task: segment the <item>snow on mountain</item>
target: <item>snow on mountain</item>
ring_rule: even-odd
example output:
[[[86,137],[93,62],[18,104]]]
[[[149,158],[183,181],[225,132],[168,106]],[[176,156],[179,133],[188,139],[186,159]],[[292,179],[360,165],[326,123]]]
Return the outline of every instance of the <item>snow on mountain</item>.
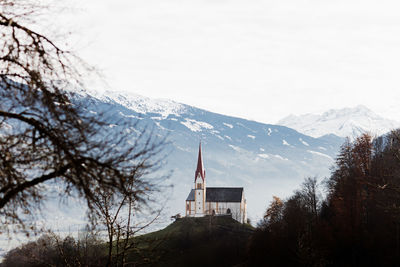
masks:
[[[298,116],[292,115],[286,117],[277,122],[277,124],[286,126],[294,129],[304,134],[315,137],[320,137],[325,135],[332,134],[342,137],[348,137],[353,138],[358,136],[363,133],[368,132],[374,135],[381,135],[386,133],[393,129],[400,127],[400,122],[395,121],[383,118],[364,106],[360,105],[353,108],[333,109],[327,111],[321,114],[306,114]]]
[[[154,113],[160,115],[160,118],[164,119],[170,115],[174,115],[179,116],[179,114],[185,111],[185,106],[171,100],[165,99],[154,99],[142,96],[132,93],[120,92],[108,91],[101,93],[94,91],[89,92],[86,90],[86,94],[106,102],[114,102],[123,106],[129,109],[141,114]]]

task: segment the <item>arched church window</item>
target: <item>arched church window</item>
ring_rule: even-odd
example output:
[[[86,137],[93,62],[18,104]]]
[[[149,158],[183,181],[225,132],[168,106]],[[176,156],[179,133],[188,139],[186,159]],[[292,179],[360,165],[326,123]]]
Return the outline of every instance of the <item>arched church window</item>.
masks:
[[[213,217],[215,214],[215,210],[213,208],[212,213]]]
[[[228,208],[226,213],[229,214],[231,214],[231,212],[230,208]]]

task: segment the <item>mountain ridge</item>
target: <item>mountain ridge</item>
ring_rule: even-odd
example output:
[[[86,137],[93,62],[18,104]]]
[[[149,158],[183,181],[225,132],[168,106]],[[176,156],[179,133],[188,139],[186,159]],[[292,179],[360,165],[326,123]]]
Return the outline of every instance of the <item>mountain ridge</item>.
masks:
[[[320,114],[309,113],[301,115],[294,115],[292,114],[279,120],[276,124],[287,126],[307,135],[318,138],[328,134],[334,134],[340,137],[349,137],[353,139],[363,133],[367,132],[373,135],[381,135],[386,133],[395,128],[400,127],[400,122],[395,121],[384,118],[363,105],[359,105],[352,108],[330,109]]]

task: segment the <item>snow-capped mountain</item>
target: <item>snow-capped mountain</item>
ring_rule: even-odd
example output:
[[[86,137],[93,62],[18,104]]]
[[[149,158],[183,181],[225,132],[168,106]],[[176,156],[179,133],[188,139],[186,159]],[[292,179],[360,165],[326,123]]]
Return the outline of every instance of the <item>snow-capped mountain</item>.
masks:
[[[320,114],[291,115],[280,120],[277,124],[286,126],[295,129],[304,134],[315,137],[320,137],[329,134],[334,134],[341,137],[348,137],[353,138],[358,136],[363,133],[367,132],[373,135],[382,135],[396,128],[400,127],[400,122],[395,121],[383,118],[364,106],[360,105],[353,108],[332,109]]]
[[[185,108],[185,105],[166,99],[154,99],[146,97],[131,93],[115,92],[109,91],[99,94],[98,92],[94,92],[90,93],[90,95],[100,100],[107,102],[114,102],[118,104],[128,108],[140,114],[146,114],[153,113],[161,115],[161,118],[165,118],[169,115],[178,115],[184,112]]]

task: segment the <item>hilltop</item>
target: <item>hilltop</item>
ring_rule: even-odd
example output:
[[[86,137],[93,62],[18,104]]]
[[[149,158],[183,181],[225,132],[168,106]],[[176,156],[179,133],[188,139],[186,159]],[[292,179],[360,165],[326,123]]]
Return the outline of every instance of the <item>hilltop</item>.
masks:
[[[255,229],[249,224],[241,224],[229,217],[225,216],[205,216],[207,217],[191,218],[185,217],[177,220],[165,228],[161,230],[137,237],[138,246],[146,252],[145,258],[149,261],[149,266],[234,266],[240,264],[245,261],[246,247],[248,240]],[[128,256],[128,262],[133,261],[140,255],[137,254]]]

